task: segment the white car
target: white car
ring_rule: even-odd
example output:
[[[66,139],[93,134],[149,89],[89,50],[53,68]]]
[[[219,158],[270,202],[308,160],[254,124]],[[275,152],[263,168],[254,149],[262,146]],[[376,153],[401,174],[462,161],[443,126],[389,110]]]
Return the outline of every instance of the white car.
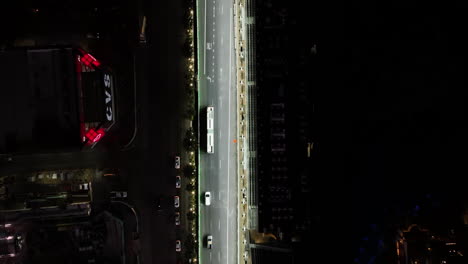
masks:
[[[112,191],[110,194],[112,199],[127,198],[127,192],[125,191]]]
[[[179,252],[181,251],[181,241],[180,240],[176,240],[176,251]]]
[[[175,169],[180,169],[180,156],[175,156]]]
[[[176,187],[177,189],[181,188],[181,177],[180,176],[176,176]]]
[[[179,208],[180,204],[179,203],[180,199],[179,196],[175,196],[175,207],[178,208]]]
[[[207,238],[207,248],[210,249],[212,248],[213,241],[213,237],[212,235],[208,235]]]
[[[210,205],[211,203],[211,193],[209,192],[205,192],[205,205]]]
[[[79,187],[80,190],[89,190],[89,183],[82,183],[84,184],[80,184]]]

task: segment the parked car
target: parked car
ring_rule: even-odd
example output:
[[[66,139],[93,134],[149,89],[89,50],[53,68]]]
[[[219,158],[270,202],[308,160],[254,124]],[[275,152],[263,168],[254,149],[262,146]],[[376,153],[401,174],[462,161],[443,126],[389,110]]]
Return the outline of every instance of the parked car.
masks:
[[[84,183],[82,184],[79,185],[79,190],[89,190],[89,183]]]
[[[213,237],[212,235],[208,235],[207,238],[207,248],[210,249],[212,248],[213,241]]]
[[[180,199],[180,197],[179,196],[175,196],[175,207],[178,208],[179,208],[180,204],[179,205]]]
[[[210,205],[211,203],[211,193],[209,192],[205,192],[205,205]]]
[[[157,211],[161,211],[162,209],[162,197],[159,197],[156,202],[156,207]]]
[[[180,156],[175,156],[175,169],[180,169]]]
[[[176,176],[176,188],[180,188],[181,186],[181,177],[180,176]]]
[[[177,226],[180,225],[180,212],[176,212],[175,215],[175,223]]]
[[[127,198],[127,192],[125,191],[112,191],[111,193],[110,191],[111,197],[111,199],[114,199]]]
[[[180,240],[176,240],[176,252],[180,252],[181,250],[181,241]]]

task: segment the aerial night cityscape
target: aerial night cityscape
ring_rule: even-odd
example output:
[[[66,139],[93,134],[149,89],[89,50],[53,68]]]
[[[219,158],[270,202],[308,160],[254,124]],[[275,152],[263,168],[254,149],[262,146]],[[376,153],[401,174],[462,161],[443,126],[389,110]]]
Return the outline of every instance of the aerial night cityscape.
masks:
[[[460,5],[340,1],[218,0],[19,0],[2,4],[0,23],[0,264],[151,264],[297,264],[301,263],[408,264],[439,264],[468,263],[468,193],[463,177],[468,170],[468,111],[463,90],[468,74],[468,42],[464,39],[468,8]]]

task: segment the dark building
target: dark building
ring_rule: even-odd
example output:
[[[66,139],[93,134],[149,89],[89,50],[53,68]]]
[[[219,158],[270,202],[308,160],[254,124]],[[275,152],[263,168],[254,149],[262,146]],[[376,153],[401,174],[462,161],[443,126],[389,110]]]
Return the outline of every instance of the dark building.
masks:
[[[293,245],[312,239],[311,233],[316,231],[316,222],[320,215],[320,198],[316,195],[313,175],[315,158],[316,136],[313,129],[315,109],[314,97],[315,93],[314,79],[317,74],[314,69],[317,61],[313,27],[305,35],[300,24],[304,25],[313,24],[290,3],[277,1],[257,1],[255,18],[256,60],[257,119],[258,196],[258,231],[272,234],[278,239],[273,243],[266,243],[279,250],[273,252],[283,254],[287,258],[298,247]],[[252,254],[260,256],[265,249],[254,249]],[[293,263],[291,262],[274,262],[278,263]],[[257,262],[261,263],[274,263],[272,262]]]
[[[441,263],[445,264],[456,263],[466,263],[466,258],[464,255],[466,251],[460,236],[456,234],[454,229],[442,234],[438,233],[415,224],[414,224],[403,230],[399,230],[396,241],[396,263],[403,264],[426,263]]]
[[[26,48],[7,49],[0,52],[0,79],[4,88],[0,93],[0,110],[4,124],[0,127],[0,153],[42,152],[49,151],[62,151],[92,147],[111,128],[115,121],[113,93],[114,78],[111,72],[92,56],[81,49],[69,47],[36,47]]]

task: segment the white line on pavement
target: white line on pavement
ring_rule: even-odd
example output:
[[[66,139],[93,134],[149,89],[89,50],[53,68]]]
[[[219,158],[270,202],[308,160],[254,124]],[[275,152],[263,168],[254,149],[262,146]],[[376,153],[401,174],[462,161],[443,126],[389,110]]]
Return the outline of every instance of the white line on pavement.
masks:
[[[207,13],[206,9],[207,5],[206,4],[206,0],[205,0],[205,4],[204,2],[205,7],[204,20],[205,18],[204,27],[204,47],[205,45],[204,54],[204,67],[203,74],[205,74],[206,70],[206,48],[207,50],[206,44],[207,46],[206,31],[207,31],[206,28],[207,23],[206,22]]]
[[[221,169],[222,165],[222,163],[220,159],[219,161],[219,169]]]
[[[221,224],[219,219],[218,222],[218,230],[220,230]]]
[[[230,121],[231,117],[231,103],[230,99],[231,89],[231,75],[229,75],[228,90],[228,136],[227,140],[228,146],[228,158],[227,156],[228,163],[227,167],[228,173],[227,177],[228,185],[227,187],[228,191],[228,200],[227,207],[229,207],[230,203],[230,196],[229,194],[230,188],[229,184],[230,180],[229,171],[230,173],[230,163],[229,165],[230,159],[230,139],[231,141],[230,128],[229,130],[231,123]],[[226,234],[227,238],[226,249],[227,256],[226,258],[228,264],[229,262],[229,226],[230,228],[228,210],[226,210],[227,218],[227,223]],[[232,54],[230,50],[229,58],[229,63],[231,66],[231,58]],[[232,18],[232,8],[230,8],[230,14],[229,18]],[[230,19],[230,23],[229,28],[233,27],[232,26],[232,19]],[[230,38],[230,49],[232,44]]]

